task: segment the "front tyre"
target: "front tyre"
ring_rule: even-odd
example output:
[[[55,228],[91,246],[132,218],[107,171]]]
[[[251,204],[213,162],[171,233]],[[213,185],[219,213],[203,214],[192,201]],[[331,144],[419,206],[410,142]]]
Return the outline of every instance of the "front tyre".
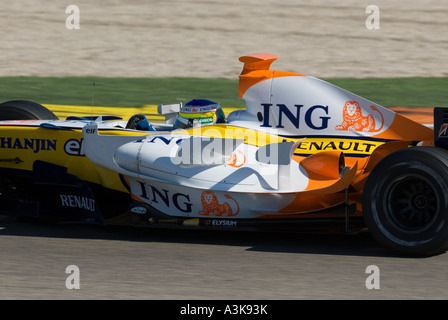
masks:
[[[370,232],[378,242],[385,246],[402,253],[413,255],[432,255],[444,252],[448,246],[448,150],[432,147],[414,147],[395,152],[380,161],[370,174],[363,191],[363,213],[365,222]]]

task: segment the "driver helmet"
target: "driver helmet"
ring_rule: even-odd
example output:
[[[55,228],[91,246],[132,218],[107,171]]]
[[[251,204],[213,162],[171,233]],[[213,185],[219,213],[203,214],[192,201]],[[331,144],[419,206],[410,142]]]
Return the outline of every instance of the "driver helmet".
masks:
[[[185,104],[180,111],[178,115],[175,123],[172,129],[187,129],[199,126],[211,124],[221,123],[225,123],[225,116],[224,112],[221,107],[218,103],[210,100],[204,99],[193,99]]]

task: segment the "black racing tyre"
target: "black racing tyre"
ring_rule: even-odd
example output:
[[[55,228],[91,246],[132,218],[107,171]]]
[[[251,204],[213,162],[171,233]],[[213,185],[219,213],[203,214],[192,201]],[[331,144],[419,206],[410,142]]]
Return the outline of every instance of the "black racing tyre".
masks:
[[[0,120],[57,120],[58,118],[54,113],[45,107],[37,103],[29,101],[21,100],[12,100],[0,104]]]
[[[448,246],[448,151],[440,148],[432,147],[414,147],[401,150],[391,154],[378,163],[369,176],[363,191],[363,213],[365,222],[369,231],[380,244],[406,255],[427,256],[438,254],[445,252]]]

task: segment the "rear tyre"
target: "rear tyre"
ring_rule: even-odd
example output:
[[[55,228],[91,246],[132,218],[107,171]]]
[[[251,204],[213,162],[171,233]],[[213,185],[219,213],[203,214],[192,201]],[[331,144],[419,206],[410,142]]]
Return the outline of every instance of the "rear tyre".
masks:
[[[14,100],[6,102],[0,104],[0,120],[57,120],[58,118],[54,113],[45,107],[37,103],[29,101],[21,100]]]
[[[398,151],[388,156],[378,163],[369,176],[363,191],[363,213],[365,222],[370,232],[379,243],[398,252],[411,255],[432,255],[444,252],[448,246],[448,150],[432,147],[415,147]]]

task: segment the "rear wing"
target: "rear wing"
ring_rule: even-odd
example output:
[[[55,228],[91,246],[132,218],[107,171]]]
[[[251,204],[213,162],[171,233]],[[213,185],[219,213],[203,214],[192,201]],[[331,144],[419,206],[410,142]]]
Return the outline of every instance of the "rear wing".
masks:
[[[448,149],[448,107],[435,107],[434,110],[434,145],[443,148]]]

